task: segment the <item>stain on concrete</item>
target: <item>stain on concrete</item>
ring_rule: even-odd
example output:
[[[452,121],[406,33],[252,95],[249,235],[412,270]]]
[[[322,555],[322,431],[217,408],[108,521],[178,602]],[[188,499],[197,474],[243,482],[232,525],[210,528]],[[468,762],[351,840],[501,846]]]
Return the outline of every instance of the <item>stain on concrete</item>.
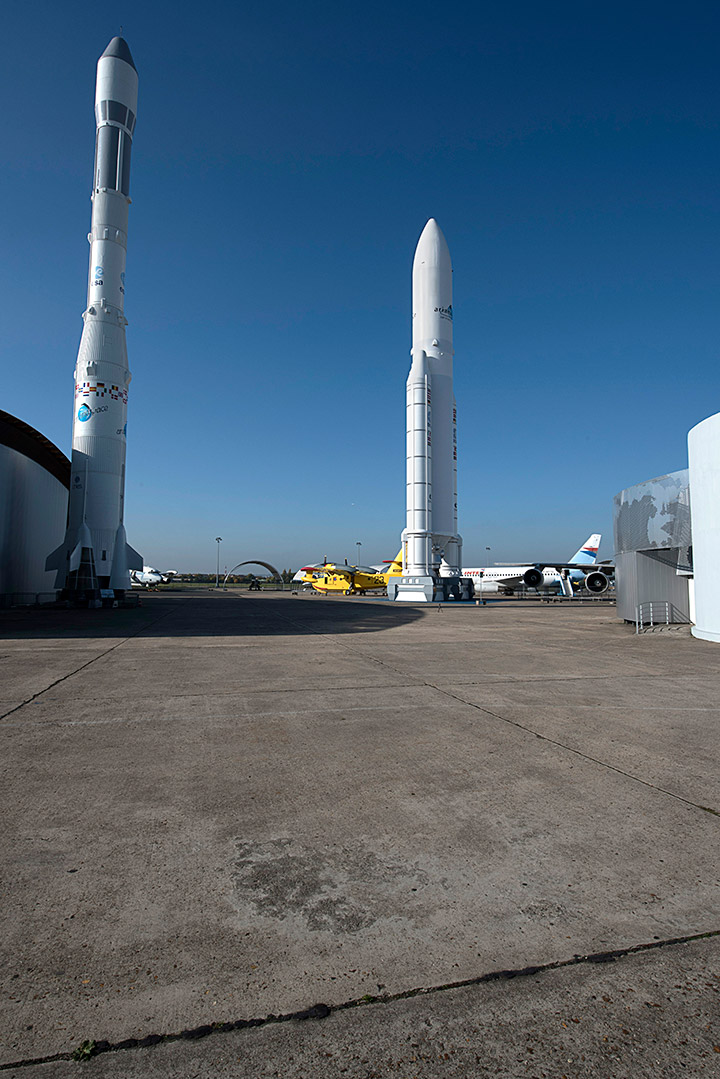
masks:
[[[558,922],[562,923],[567,921],[569,914],[567,906],[543,899],[539,899],[520,908],[520,912],[527,917],[542,924],[554,925]]]
[[[427,883],[426,875],[416,866],[383,861],[359,843],[352,846],[310,848],[287,836],[257,843],[236,839],[237,854],[233,869],[234,898],[237,905],[251,906],[257,914],[275,919],[300,918],[310,931],[347,935],[368,929],[382,918],[407,916],[407,897]]]

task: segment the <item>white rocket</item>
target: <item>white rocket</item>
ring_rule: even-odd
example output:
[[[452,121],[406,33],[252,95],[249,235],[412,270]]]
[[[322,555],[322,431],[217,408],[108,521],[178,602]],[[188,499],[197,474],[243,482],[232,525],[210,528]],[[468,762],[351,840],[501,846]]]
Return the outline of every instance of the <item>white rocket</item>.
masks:
[[[467,582],[461,578],[462,538],[458,535],[457,514],[457,475],[456,404],[453,391],[453,338],[452,265],[446,240],[435,219],[429,219],[421,235],[414,256],[412,279],[412,364],[406,387],[407,477],[406,499],[407,517],[402,537],[403,555],[403,576],[397,580],[396,600],[419,601],[472,595]]]
[[[112,589],[120,591],[130,588],[129,569],[142,569],[143,558],[127,544],[123,523],[128,389],[131,377],[128,367],[125,333],[124,301],[131,148],[136,119],[138,76],[130,51],[123,37],[113,38],[98,62],[95,99],[96,145],[93,185],[87,306],[76,365],[71,474],[67,530],[63,543],[47,558],[46,569],[57,569],[56,587],[72,593]]]

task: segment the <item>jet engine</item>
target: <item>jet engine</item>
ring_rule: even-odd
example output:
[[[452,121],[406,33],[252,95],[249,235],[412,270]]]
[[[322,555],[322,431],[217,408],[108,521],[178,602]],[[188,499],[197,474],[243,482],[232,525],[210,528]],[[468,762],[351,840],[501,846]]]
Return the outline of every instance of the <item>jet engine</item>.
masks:
[[[532,588],[539,588],[543,587],[545,581],[544,576],[541,570],[535,567],[531,567],[524,573],[523,580],[526,586]]]
[[[600,571],[593,571],[586,575],[584,581],[584,587],[589,591],[595,594],[601,594],[607,591],[609,584],[608,577]]]

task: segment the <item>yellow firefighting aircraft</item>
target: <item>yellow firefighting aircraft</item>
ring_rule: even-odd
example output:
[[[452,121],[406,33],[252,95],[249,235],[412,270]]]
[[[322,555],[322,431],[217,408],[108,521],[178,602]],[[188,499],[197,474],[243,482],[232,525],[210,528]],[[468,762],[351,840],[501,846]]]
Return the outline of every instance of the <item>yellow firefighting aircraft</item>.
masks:
[[[317,591],[323,593],[339,593],[347,595],[357,594],[362,595],[369,591],[386,589],[389,577],[402,575],[402,549],[393,561],[389,561],[387,570],[377,570],[372,567],[358,566],[325,562],[316,565],[303,567],[296,576],[301,582],[310,584]]]

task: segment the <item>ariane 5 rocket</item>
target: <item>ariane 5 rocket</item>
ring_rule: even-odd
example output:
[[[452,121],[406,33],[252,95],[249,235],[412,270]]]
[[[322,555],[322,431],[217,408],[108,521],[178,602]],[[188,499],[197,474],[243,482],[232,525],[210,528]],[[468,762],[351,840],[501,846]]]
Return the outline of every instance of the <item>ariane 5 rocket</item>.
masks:
[[[56,588],[97,601],[100,589],[121,592],[130,588],[129,569],[142,569],[143,558],[127,544],[124,526],[124,496],[128,389],[130,381],[126,347],[124,305],[131,151],[137,111],[138,76],[129,48],[123,37],[114,37],[98,61],[95,98],[96,144],[92,196],[89,279],[84,324],[76,363],[71,471],[67,528],[64,542],[47,558],[46,569],[57,569]]]
[[[406,526],[402,534],[403,574],[397,581],[396,600],[429,601],[445,598],[471,598],[471,584],[461,577],[462,540],[458,533],[457,492],[457,411],[453,388],[453,333],[452,266],[447,242],[435,219],[429,219],[417,243],[412,272],[412,364],[406,387]]]

